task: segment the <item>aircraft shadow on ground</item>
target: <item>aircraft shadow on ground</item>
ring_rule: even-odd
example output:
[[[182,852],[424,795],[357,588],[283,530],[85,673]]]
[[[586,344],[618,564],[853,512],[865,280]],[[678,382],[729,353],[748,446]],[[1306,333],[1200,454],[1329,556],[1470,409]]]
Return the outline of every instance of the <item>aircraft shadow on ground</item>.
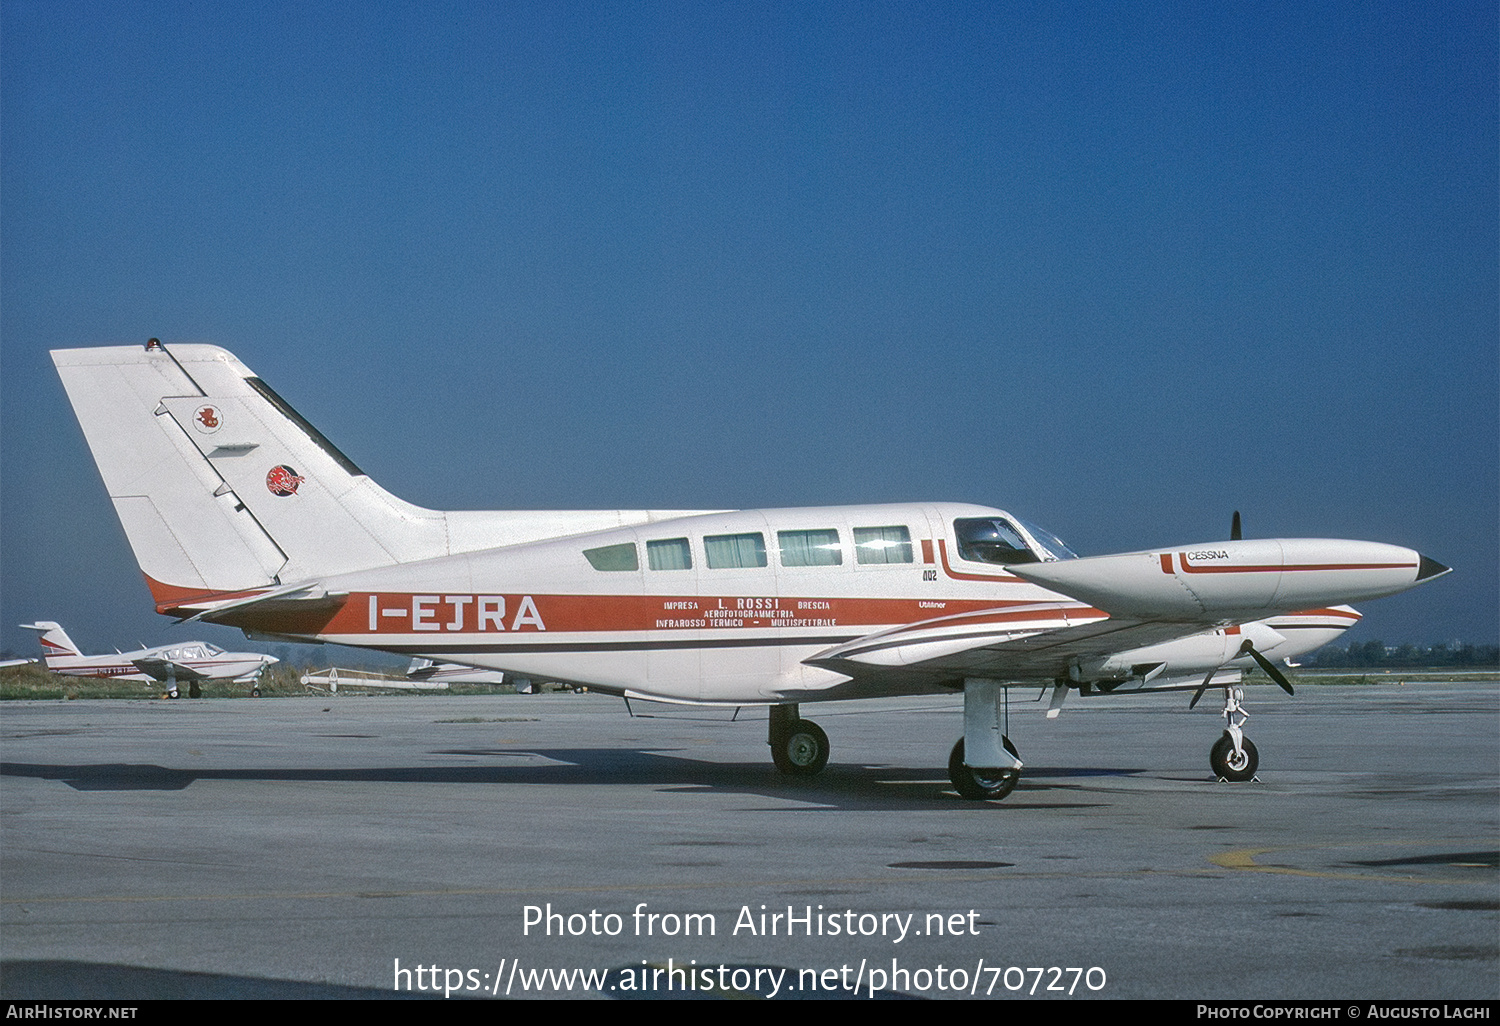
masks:
[[[469,748],[440,750],[432,754],[527,761],[523,764],[338,768],[221,768],[183,769],[153,764],[0,762],[0,776],[58,780],[79,791],[181,791],[198,780],[458,784],[544,784],[580,786],[628,785],[649,786],[685,793],[739,793],[810,803],[820,808],[890,808],[894,804],[930,809],[935,798],[970,807],[1100,804],[1066,798],[1077,795],[1085,779],[1135,775],[1143,770],[1123,768],[1028,768],[1015,793],[1004,802],[969,802],[954,795],[944,770],[932,767],[832,765],[817,777],[802,779],[780,775],[769,765],[706,762],[659,749],[503,749]]]
[[[436,997],[490,1000],[490,995],[457,990],[447,996],[430,988],[422,991],[353,987],[333,984],[142,967],[111,963],[56,960],[0,960],[0,1000],[20,1001],[297,1000],[432,1000]],[[669,991],[633,989],[626,980],[642,968],[632,965],[605,971],[601,996],[622,1000],[784,998],[838,1000],[846,996],[838,991],[818,991],[811,994],[786,988],[773,995],[763,986],[725,991],[714,988]],[[868,995],[873,999],[912,1000],[918,996],[880,989]],[[728,964],[726,971],[766,968],[788,973],[786,967]]]

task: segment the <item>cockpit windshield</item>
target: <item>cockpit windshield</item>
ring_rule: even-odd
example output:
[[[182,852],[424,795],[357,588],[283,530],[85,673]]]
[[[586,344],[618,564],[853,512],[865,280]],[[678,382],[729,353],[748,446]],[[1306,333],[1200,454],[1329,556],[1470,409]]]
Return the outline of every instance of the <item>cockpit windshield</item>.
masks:
[[[1011,522],[999,517],[955,519],[954,526],[960,557],[967,560],[1002,565],[1057,561],[1079,557],[1053,534],[1026,521]],[[1025,531],[1017,530],[1016,523]]]
[[[953,521],[960,557],[967,560],[1000,565],[1009,565],[1038,562],[1040,558],[1029,546],[1021,534],[1007,521],[1001,518],[966,518]]]

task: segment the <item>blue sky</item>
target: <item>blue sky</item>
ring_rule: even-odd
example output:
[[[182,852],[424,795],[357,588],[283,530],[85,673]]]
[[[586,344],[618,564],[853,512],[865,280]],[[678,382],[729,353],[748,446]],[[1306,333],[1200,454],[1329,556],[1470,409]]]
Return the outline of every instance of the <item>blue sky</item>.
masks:
[[[1367,604],[1355,639],[1496,641],[1500,442],[1500,179],[1497,175],[1497,21],[1492,4],[848,4],[152,3],[0,0],[0,640],[30,654],[22,620],[57,619],[95,648],[196,636],[243,647],[237,632],[157,618],[46,354],[78,345],[204,341],[229,347],[389,490],[437,508],[746,507],[946,499],[994,504],[1047,526],[1085,555],[1224,537],[1238,507],[1251,535],[1356,537],[1414,546],[1458,571],[1412,594]]]

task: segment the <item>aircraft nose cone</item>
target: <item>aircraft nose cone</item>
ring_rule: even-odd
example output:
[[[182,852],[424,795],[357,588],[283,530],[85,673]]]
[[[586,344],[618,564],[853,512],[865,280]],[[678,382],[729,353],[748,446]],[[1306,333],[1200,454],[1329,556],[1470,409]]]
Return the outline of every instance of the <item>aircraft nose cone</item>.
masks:
[[[1419,565],[1416,580],[1422,581],[1451,572],[1451,568],[1419,553]]]
[[[280,662],[279,658],[268,656],[264,656],[265,665],[269,665],[274,664]]]

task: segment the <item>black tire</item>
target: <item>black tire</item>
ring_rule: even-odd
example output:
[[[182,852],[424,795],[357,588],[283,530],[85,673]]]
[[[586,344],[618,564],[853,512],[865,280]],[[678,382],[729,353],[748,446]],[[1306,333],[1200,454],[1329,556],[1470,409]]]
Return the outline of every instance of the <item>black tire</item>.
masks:
[[[1233,740],[1226,731],[1213,746],[1210,756],[1211,767],[1217,777],[1233,782],[1246,782],[1254,779],[1258,766],[1258,752],[1254,744],[1247,738],[1242,738],[1242,757],[1235,761]]]
[[[252,697],[256,698],[261,697],[261,690],[257,687],[253,687],[250,693]]]
[[[830,745],[825,732],[815,722],[804,720],[795,720],[772,743],[773,762],[781,773],[798,776],[811,776],[821,772],[826,765],[830,754]]]
[[[202,690],[197,680],[193,680],[189,686],[189,697],[195,699],[202,697]]]
[[[950,755],[948,769],[951,782],[962,797],[975,800],[991,800],[1002,799],[1011,793],[1019,781],[1020,769],[989,770],[982,774],[966,764],[964,760],[964,741],[961,737],[954,746]],[[1007,750],[1014,756],[1016,751],[1007,738],[1002,741]]]

